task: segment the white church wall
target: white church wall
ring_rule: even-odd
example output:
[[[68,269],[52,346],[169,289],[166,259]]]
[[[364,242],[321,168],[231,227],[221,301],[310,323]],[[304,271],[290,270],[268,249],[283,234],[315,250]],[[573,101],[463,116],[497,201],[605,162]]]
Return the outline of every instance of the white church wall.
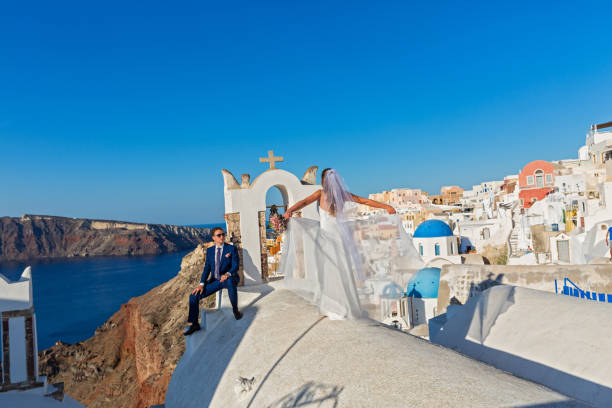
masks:
[[[418,238],[413,238],[414,245],[424,262],[427,262],[435,258],[442,257],[446,258],[450,256],[454,256],[459,254],[459,251],[457,243],[457,238],[453,236],[449,237]],[[436,253],[436,245],[439,245],[439,253]],[[423,250],[421,255],[420,249],[422,245]]]
[[[428,320],[432,318],[436,315],[437,303],[437,298],[425,298],[405,297],[401,299],[404,302],[407,315],[402,317],[409,322],[411,326],[417,326],[421,324],[427,324]]]

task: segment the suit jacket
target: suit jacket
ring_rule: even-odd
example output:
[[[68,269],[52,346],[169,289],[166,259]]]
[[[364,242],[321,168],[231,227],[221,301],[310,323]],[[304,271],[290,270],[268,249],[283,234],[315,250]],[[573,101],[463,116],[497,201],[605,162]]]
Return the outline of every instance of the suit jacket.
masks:
[[[224,244],[221,256],[221,263],[219,273],[221,275],[230,272],[230,279],[237,285],[240,279],[238,272],[239,266],[239,256],[237,248],[230,244],[224,243]],[[205,285],[215,280],[214,272],[215,270],[215,264],[216,246],[214,245],[207,249],[205,264],[202,275],[201,282]]]

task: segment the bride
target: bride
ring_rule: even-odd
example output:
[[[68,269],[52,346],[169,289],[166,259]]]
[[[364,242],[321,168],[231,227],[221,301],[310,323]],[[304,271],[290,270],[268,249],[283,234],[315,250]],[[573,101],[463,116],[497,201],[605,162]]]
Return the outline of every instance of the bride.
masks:
[[[390,274],[390,264],[394,255],[408,255],[412,259],[418,256],[411,242],[398,245],[399,240],[407,236],[398,222],[397,216],[385,217],[384,221],[389,225],[394,222],[397,229],[398,239],[386,240],[376,240],[377,221],[374,217],[366,221],[358,221],[354,215],[358,203],[385,210],[391,215],[396,213],[395,209],[388,205],[352,194],[348,190],[343,180],[335,169],[327,168],[322,173],[322,189],[289,207],[283,217],[290,221],[285,239],[286,243],[280,267],[285,276],[286,286],[300,294],[319,307],[319,311],[333,319],[358,318],[366,316],[363,300],[376,299],[380,294],[371,283],[378,281],[392,281]],[[320,217],[318,221],[292,217],[294,213],[316,201],[318,205]],[[300,263],[307,265],[308,272],[299,276]],[[370,259],[373,252],[379,255],[376,260]],[[388,256],[381,256],[381,243],[384,248],[382,252]]]

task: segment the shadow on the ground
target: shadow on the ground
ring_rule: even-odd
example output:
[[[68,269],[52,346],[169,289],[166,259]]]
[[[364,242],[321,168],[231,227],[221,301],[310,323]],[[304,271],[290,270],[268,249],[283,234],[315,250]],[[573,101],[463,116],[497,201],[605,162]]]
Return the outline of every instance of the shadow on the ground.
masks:
[[[251,407],[252,404],[263,385],[274,370],[278,365],[291,350],[301,339],[305,337],[307,333],[311,330],[320,322],[325,318],[325,316],[321,316],[302,333],[282,354],[276,361],[268,371],[260,383],[257,389],[251,398],[249,403],[246,407]]]
[[[503,285],[507,290],[506,307],[495,307],[495,301],[491,300],[489,288],[500,285],[502,273],[496,279],[492,279],[492,274],[485,280],[476,285],[472,284],[470,290],[474,294],[462,308],[465,313],[454,317],[449,321],[459,326],[460,330],[456,332],[450,337],[435,338],[432,342],[452,349],[460,353],[511,373],[516,376],[542,385],[569,397],[579,399],[575,401],[552,402],[540,405],[528,405],[524,407],[583,407],[593,403],[597,406],[612,406],[606,402],[612,401],[612,389],[605,385],[584,379],[542,363],[484,345],[490,329],[500,315],[506,312],[514,303],[514,295],[515,287]],[[474,322],[478,323],[474,326],[480,328],[480,333],[470,332],[470,325]],[[490,312],[497,313],[493,318],[485,316],[488,308]],[[515,334],[520,337],[520,330]],[[588,404],[579,401],[590,401]]]
[[[344,386],[330,385],[311,381],[306,383],[297,389],[284,396],[269,406],[271,408],[291,408],[315,406],[318,407],[337,407],[339,403],[339,399],[340,393],[344,390]]]

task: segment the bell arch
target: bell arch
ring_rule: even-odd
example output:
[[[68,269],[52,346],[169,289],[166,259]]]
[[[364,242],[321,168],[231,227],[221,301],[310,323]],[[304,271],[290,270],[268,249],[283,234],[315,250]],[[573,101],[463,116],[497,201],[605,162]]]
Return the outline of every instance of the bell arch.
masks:
[[[315,183],[317,166],[312,166],[306,172],[301,180],[293,174],[283,169],[271,168],[262,173],[251,183],[250,176],[246,174],[242,175],[242,183],[238,183],[233,175],[227,170],[222,170],[224,180],[225,216],[229,240],[238,247],[241,257],[240,277],[242,285],[257,284],[268,279],[267,264],[267,251],[265,243],[265,231],[266,197],[269,190],[275,186],[280,191],[285,205],[290,206],[320,189]],[[308,206],[302,210],[300,215],[308,218],[319,219],[315,206]]]

